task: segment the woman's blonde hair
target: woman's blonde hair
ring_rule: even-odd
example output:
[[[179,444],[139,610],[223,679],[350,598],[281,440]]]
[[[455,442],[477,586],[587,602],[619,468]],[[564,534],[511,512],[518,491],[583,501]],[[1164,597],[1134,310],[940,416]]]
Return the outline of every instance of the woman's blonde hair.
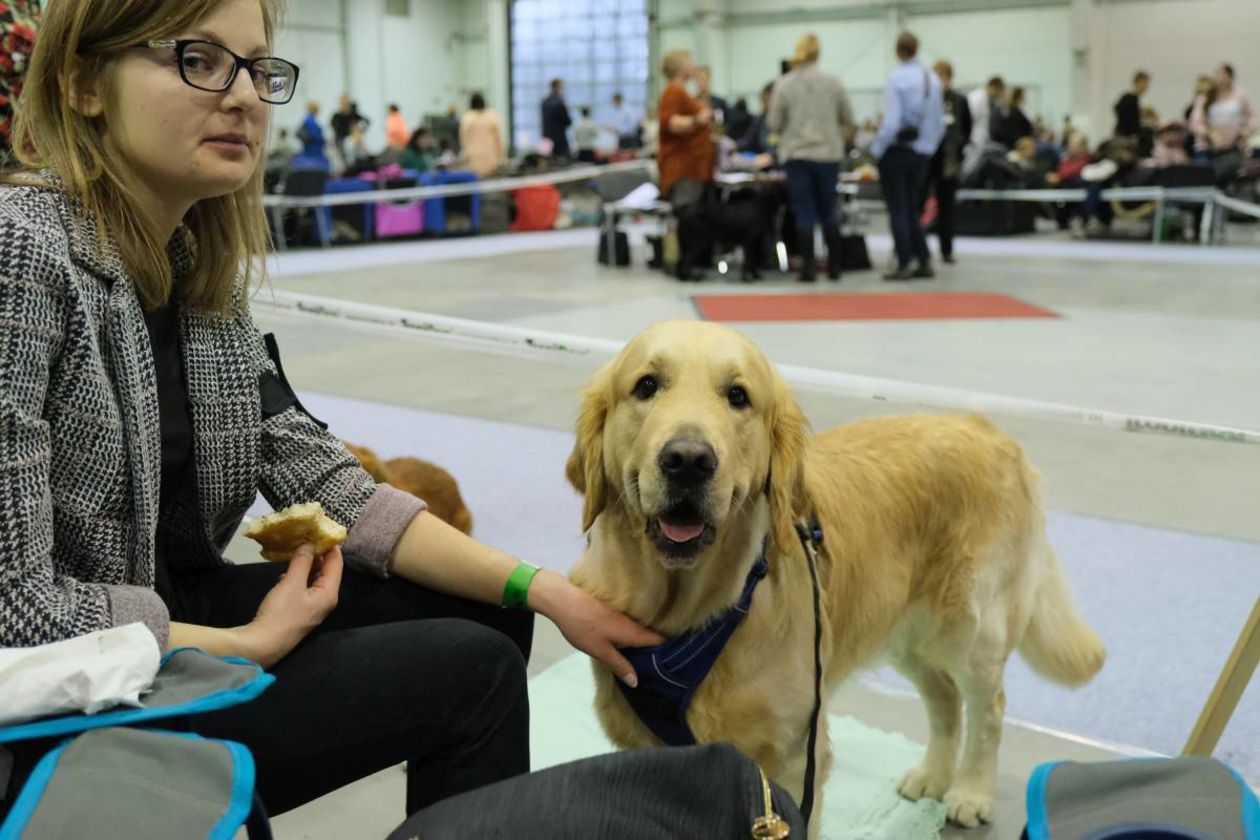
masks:
[[[791,58],[790,62],[793,67],[818,60],[820,52],[820,44],[817,36],[811,33],[807,33],[798,40]]]
[[[55,0],[42,15],[39,38],[30,65],[14,127],[13,148],[26,171],[49,168],[62,180],[61,188],[80,203],[86,216],[93,221],[102,246],[108,241],[116,247],[144,308],[158,308],[171,298],[172,280],[166,242],[160,242],[128,184],[121,160],[106,140],[105,123],[118,96],[111,79],[114,60],[128,48],[185,31],[212,11],[221,0]],[[261,269],[270,237],[261,200],[263,168],[260,164],[246,185],[229,194],[196,202],[184,219],[195,243],[191,271],[180,281],[181,304],[206,312],[229,313],[235,284],[243,269],[247,285]],[[71,102],[71,83],[80,67],[88,78],[100,79],[103,102],[102,116],[86,117]],[[260,0],[267,43],[272,44],[284,0]],[[30,183],[10,175],[6,181]]]
[[[687,49],[672,49],[664,55],[662,62],[662,72],[666,79],[671,80],[675,78],[682,70],[691,58],[691,54]]]

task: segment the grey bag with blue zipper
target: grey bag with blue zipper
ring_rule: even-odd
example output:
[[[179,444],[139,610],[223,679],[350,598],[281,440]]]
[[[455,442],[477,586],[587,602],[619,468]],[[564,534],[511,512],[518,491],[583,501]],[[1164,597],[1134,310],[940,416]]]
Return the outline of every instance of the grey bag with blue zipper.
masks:
[[[266,816],[254,794],[254,763],[243,744],[191,734],[143,727],[153,722],[218,710],[252,700],[275,680],[254,663],[234,657],[220,659],[197,649],[183,648],[164,655],[150,692],[142,697],[140,707],[119,707],[94,714],[57,715],[0,729],[0,753],[6,745],[69,736],[44,755],[34,767],[0,827],[0,840],[52,840],[83,835],[161,840],[196,837],[229,840],[244,826],[252,840],[270,840]]]
[[[1043,764],[1034,771],[1027,789],[1028,824],[1023,836],[1027,840],[1260,840],[1260,806],[1255,793],[1234,769],[1211,758],[1183,757],[1167,759],[1141,759],[1094,763],[1060,762]]]

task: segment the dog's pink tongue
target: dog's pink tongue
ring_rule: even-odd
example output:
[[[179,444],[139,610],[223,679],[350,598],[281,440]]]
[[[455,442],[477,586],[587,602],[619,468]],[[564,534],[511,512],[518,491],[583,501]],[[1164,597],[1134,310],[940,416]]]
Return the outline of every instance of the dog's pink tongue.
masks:
[[[689,541],[699,536],[703,531],[704,527],[703,523],[691,524],[672,524],[662,519],[658,521],[662,531],[667,538],[676,543],[681,543]]]

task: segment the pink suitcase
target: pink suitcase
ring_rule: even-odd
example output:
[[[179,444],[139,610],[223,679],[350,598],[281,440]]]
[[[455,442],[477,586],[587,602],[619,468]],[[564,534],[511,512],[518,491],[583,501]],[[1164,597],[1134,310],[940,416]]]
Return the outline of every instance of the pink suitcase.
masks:
[[[423,232],[423,201],[417,201],[398,204],[383,202],[376,204],[375,215],[375,228],[376,236],[381,239],[393,237],[417,235]]]

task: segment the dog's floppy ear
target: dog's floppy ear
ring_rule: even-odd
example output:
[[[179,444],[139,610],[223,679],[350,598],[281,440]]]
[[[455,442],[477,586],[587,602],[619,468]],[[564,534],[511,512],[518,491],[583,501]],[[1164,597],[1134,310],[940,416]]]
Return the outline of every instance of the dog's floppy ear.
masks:
[[[796,516],[807,514],[804,481],[804,462],[808,429],[805,419],[788,386],[775,371],[772,375],[774,386],[774,406],[771,418],[771,449],[768,485],[772,531],[776,546],[781,553],[791,553],[797,541],[795,530]]]
[[[573,487],[584,496],[583,531],[589,530],[597,517],[607,504],[608,484],[604,471],[603,446],[603,435],[612,396],[611,395],[611,362],[595,374],[584,388],[582,402],[575,428],[576,434],[575,446],[566,463],[566,477]]]

